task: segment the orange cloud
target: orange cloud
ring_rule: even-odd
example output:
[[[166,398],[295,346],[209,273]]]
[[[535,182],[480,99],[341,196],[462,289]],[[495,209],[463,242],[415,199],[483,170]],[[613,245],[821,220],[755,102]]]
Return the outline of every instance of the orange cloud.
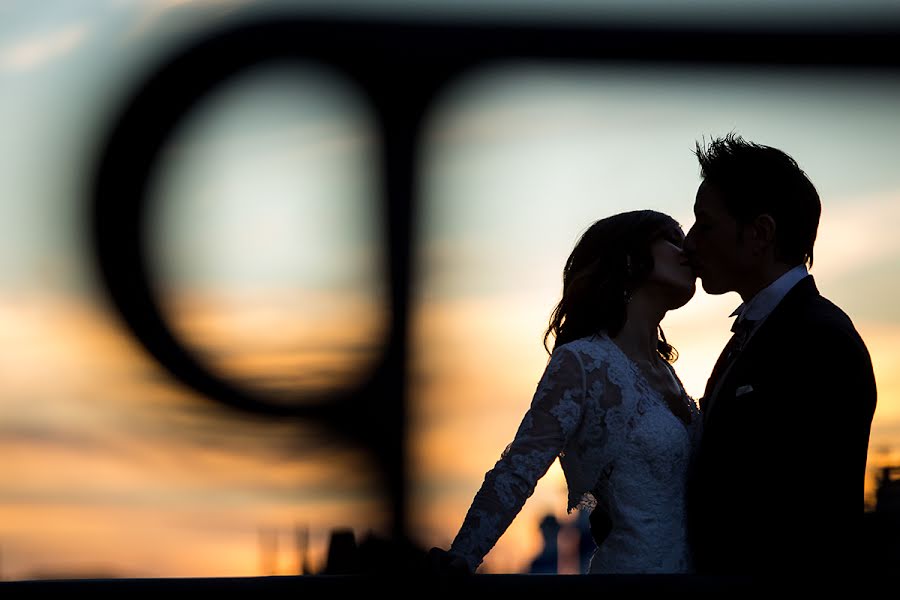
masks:
[[[309,525],[311,558],[321,568],[328,534],[332,527],[350,527],[360,532],[383,527],[388,520],[372,466],[360,453],[308,427],[230,413],[178,386],[134,344],[95,298],[36,296],[0,299],[0,329],[4,338],[4,393],[0,398],[4,419],[0,429],[0,452],[4,453],[5,476],[0,485],[0,533],[6,578],[25,578],[37,574],[153,576],[232,576],[260,574],[259,527],[277,528],[287,537],[295,522]],[[279,559],[283,573],[296,564],[288,544]]]
[[[422,302],[416,315],[412,391],[412,438],[415,522],[424,544],[448,547],[485,475],[514,435],[548,359],[539,343],[549,307],[544,296],[523,294]],[[675,367],[691,395],[700,398],[713,363],[729,337],[730,313],[741,301],[736,295],[710,296],[701,291],[686,307],[667,315],[662,324],[669,339],[681,353]],[[900,449],[900,327],[877,322],[857,323],[872,355],[879,388],[879,404],[874,421],[866,493],[872,496],[877,466],[893,458],[900,458],[900,451],[888,457],[878,449],[885,444],[895,444]],[[508,572],[523,569],[541,544],[536,525],[547,511],[565,519],[564,479],[557,461],[484,563],[488,572]]]

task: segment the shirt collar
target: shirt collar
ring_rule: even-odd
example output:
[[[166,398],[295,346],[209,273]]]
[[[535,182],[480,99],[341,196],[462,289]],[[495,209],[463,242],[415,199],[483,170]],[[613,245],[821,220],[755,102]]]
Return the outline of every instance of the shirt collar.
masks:
[[[747,319],[759,321],[767,317],[784,297],[795,285],[809,274],[804,263],[800,264],[785,273],[765,288],[760,291],[750,300],[739,305],[729,316],[738,316],[737,322]]]

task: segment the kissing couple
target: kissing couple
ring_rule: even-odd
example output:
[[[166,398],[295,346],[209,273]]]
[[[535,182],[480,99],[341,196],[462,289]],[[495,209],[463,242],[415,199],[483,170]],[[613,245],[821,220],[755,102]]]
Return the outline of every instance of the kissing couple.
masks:
[[[628,211],[595,221],[579,238],[564,267],[562,296],[552,313],[543,341],[550,356],[532,400],[511,443],[486,474],[449,549],[431,548],[431,565],[442,572],[473,574],[511,523],[557,457],[568,485],[568,511],[588,509],[596,546],[590,562],[591,574],[642,574],[665,573],[761,577],[834,577],[859,573],[865,471],[871,424],[876,404],[876,385],[869,351],[846,312],[821,295],[810,272],[822,204],[815,186],[791,156],[776,148],[747,141],[733,133],[695,147],[702,177],[694,201],[694,222],[686,235],[673,217],[651,210]],[[714,366],[698,403],[687,394],[673,366],[677,355],[659,325],[667,312],[684,306],[694,295],[697,278],[708,294],[738,293],[743,301],[733,312],[732,336]]]

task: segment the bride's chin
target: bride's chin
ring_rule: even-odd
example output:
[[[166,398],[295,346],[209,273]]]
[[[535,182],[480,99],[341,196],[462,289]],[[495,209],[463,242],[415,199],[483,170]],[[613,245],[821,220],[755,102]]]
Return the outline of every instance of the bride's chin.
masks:
[[[669,310],[674,310],[682,307],[688,303],[692,299],[696,292],[696,285],[691,285],[690,287],[681,290],[677,293],[671,295],[671,299],[672,301],[669,307]]]

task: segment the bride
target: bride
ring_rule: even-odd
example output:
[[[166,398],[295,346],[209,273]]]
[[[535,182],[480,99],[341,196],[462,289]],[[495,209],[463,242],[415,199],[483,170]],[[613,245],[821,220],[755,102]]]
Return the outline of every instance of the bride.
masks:
[[[685,524],[685,487],[690,458],[702,432],[698,407],[685,391],[671,364],[678,355],[665,339],[659,324],[667,312],[685,305],[694,294],[696,278],[682,251],[683,231],[673,218],[652,210],[624,212],[595,222],[578,240],[564,267],[562,297],[552,314],[544,339],[545,349],[551,335],[555,340],[546,369],[514,438],[483,481],[449,550],[431,548],[432,565],[441,570],[474,573],[558,456],[568,487],[568,511],[590,509],[593,534],[601,538],[591,560],[590,573],[689,573],[692,569]]]

